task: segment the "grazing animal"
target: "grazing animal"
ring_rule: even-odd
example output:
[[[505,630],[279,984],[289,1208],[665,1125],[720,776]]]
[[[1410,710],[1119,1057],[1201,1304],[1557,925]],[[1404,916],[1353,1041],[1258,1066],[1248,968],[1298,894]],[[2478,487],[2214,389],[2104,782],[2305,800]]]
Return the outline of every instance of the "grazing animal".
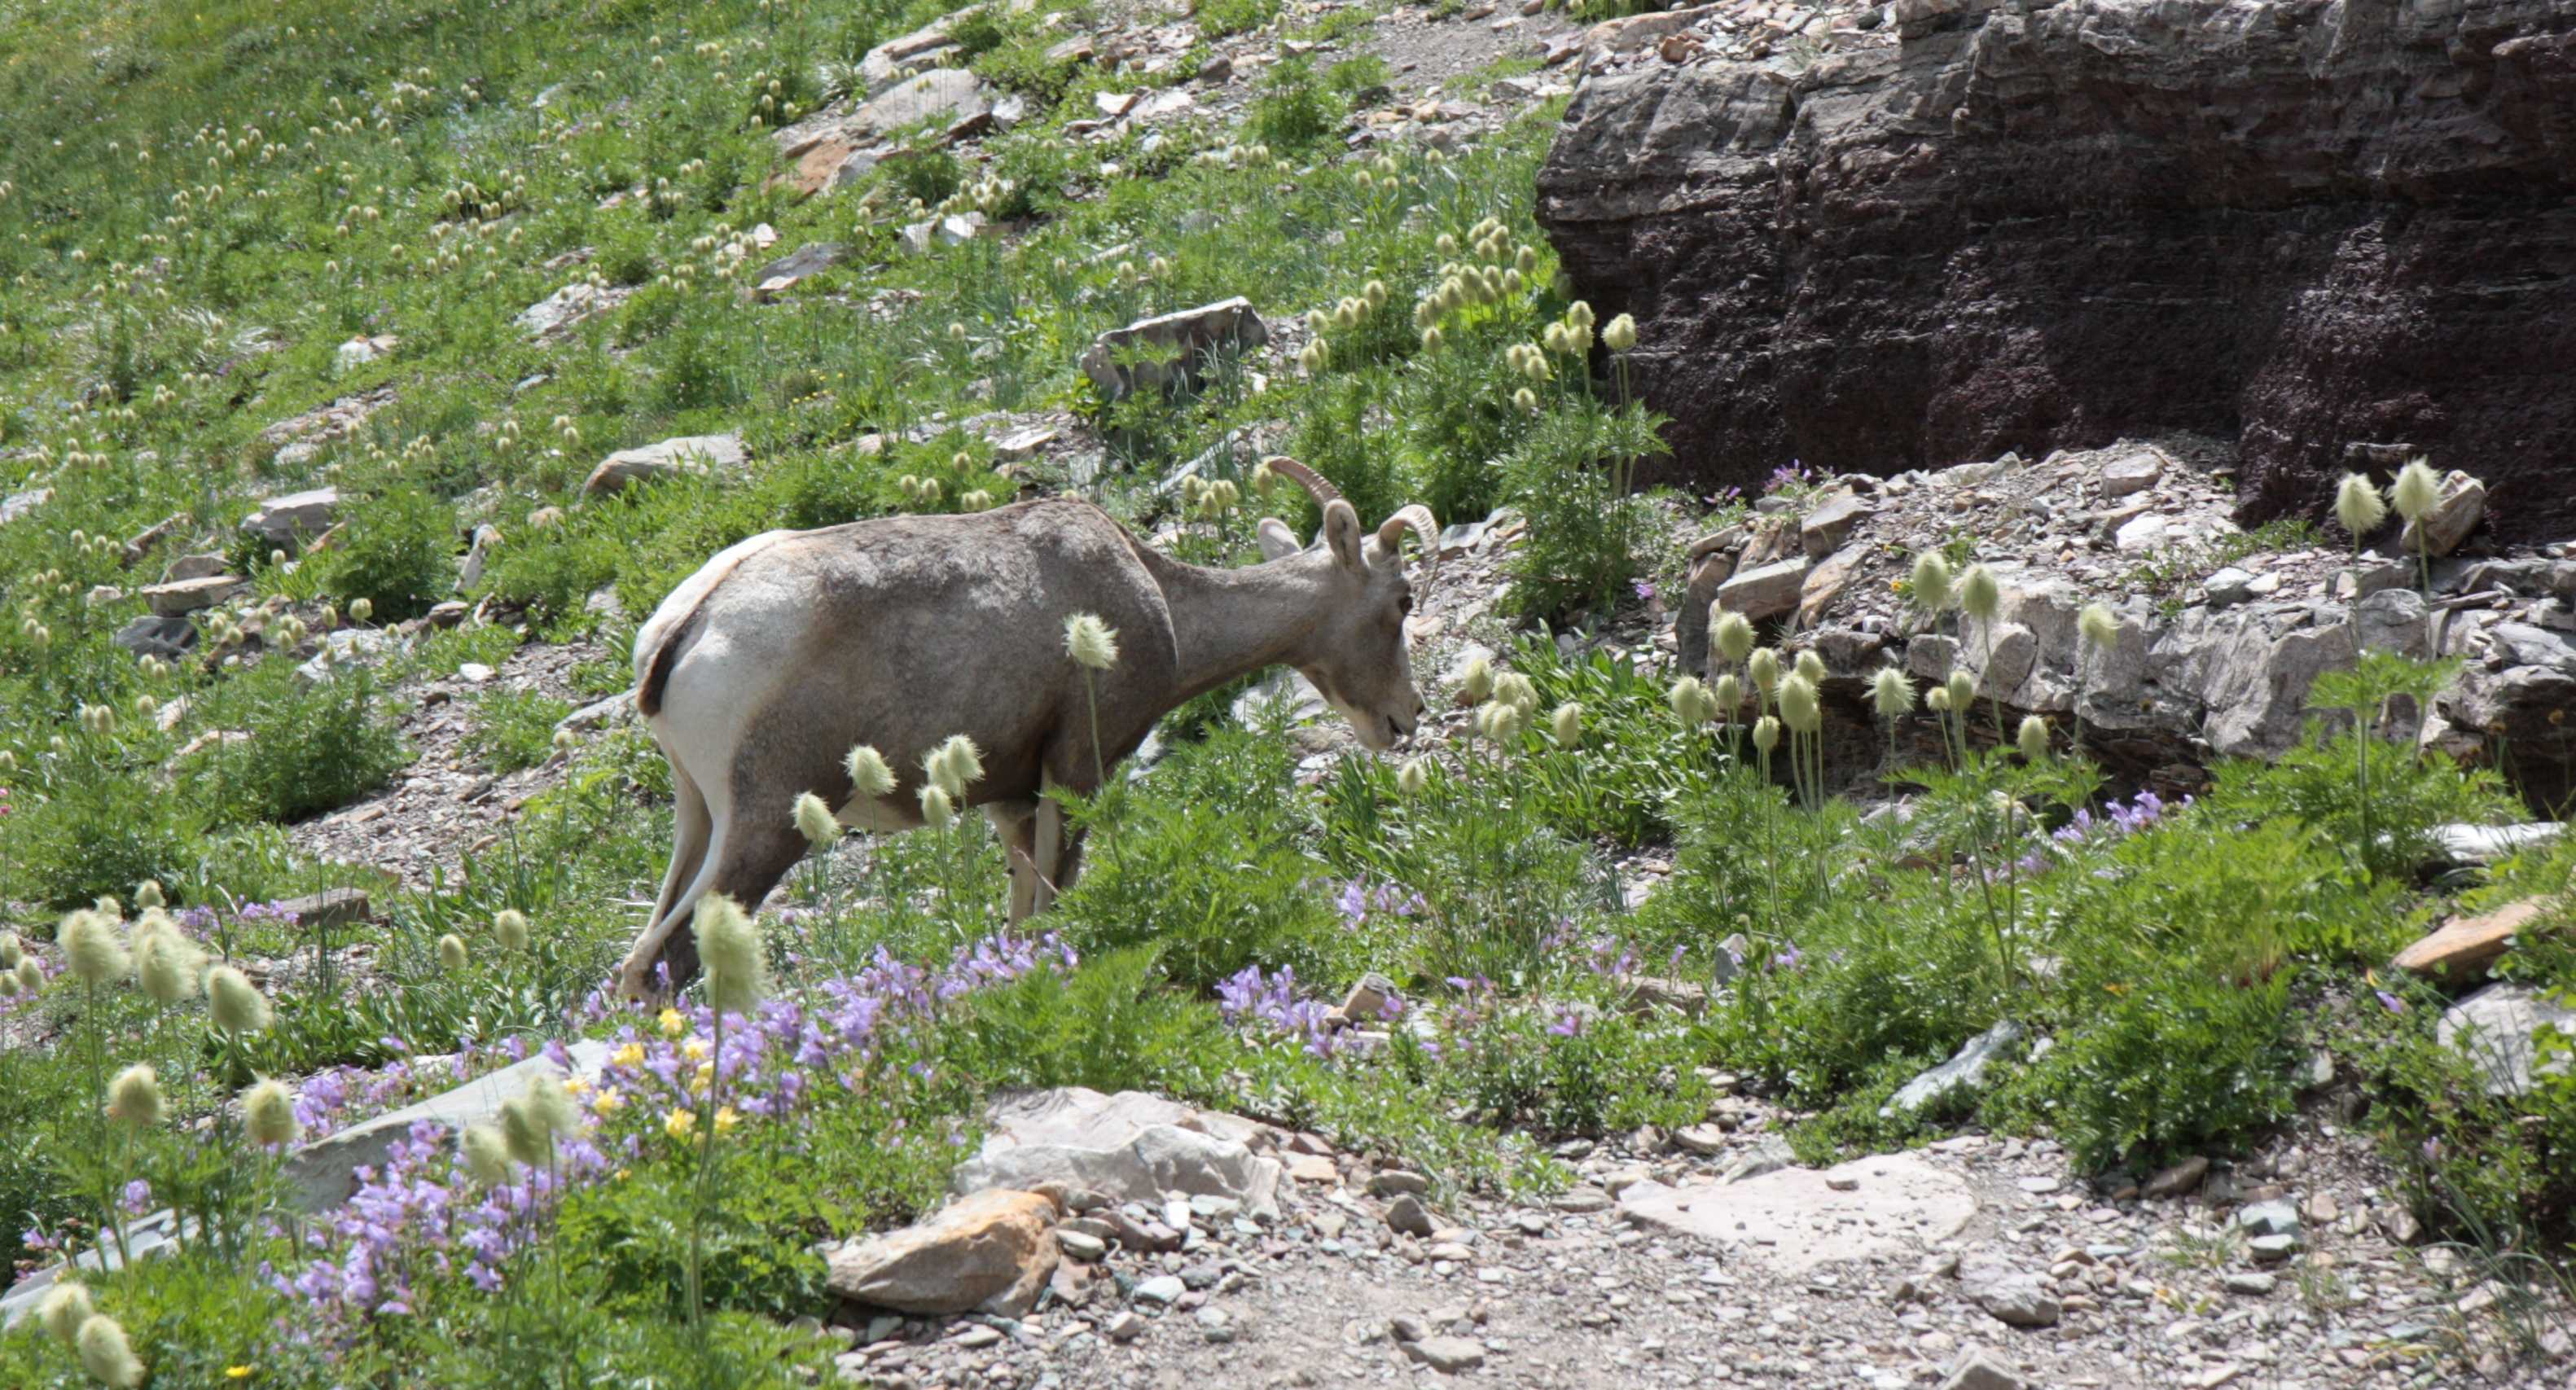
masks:
[[[708,892],[755,906],[810,847],[791,817],[799,793],[815,792],[846,826],[889,832],[920,826],[924,755],[961,732],[982,749],[984,773],[962,800],[985,809],[1011,862],[1011,921],[1042,909],[1075,872],[1077,850],[1045,788],[1096,791],[1099,773],[1132,753],[1164,713],[1235,678],[1282,663],[1302,672],[1375,750],[1411,734],[1424,707],[1411,678],[1405,622],[1413,601],[1400,543],[1407,528],[1433,547],[1438,526],[1426,507],[1407,505],[1371,534],[1331,484],[1291,459],[1268,464],[1307,489],[1323,511],[1318,542],[1304,549],[1275,517],[1256,528],[1266,562],[1242,569],[1197,568],[1160,554],[1084,500],[1041,499],[974,514],[888,517],[815,530],[767,532],[726,549],[664,599],[635,639],[636,703],[672,768],[676,797],[674,852],[652,913],[619,974],[626,997],[652,996],[657,963],[675,990],[697,973],[696,943],[683,926]],[[1118,663],[1096,674],[1098,752],[1084,674],[1064,650],[1067,619],[1093,613],[1117,631]],[[875,746],[898,775],[894,791],[859,804],[844,758],[859,744]]]

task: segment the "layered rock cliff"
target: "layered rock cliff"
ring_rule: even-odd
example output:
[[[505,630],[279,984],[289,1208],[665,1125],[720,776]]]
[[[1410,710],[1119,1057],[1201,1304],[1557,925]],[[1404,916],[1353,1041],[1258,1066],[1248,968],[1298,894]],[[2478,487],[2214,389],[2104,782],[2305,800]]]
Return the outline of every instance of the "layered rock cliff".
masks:
[[[2336,476],[2356,466],[2379,474],[2417,451],[2489,481],[2493,540],[2541,540],[2576,530],[2576,0],[2076,1],[1897,0],[1898,44],[1806,60],[1797,52],[1595,74],[1581,86],[1541,181],[1538,211],[1580,293],[1642,325],[1632,377],[1673,422],[1667,476],[1708,488],[1753,482],[1794,458],[1827,470],[1884,473],[2184,429],[2237,442],[2241,520],[2323,512]]]

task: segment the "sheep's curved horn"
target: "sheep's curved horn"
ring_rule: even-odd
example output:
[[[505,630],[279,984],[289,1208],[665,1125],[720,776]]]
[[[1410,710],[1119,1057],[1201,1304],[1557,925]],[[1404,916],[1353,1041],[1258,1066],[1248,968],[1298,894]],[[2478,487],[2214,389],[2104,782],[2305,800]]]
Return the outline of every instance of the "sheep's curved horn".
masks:
[[[1285,456],[1272,456],[1264,459],[1262,463],[1273,472],[1297,482],[1313,499],[1319,508],[1338,500],[1344,500],[1338,488],[1306,465]]]
[[[1436,519],[1426,506],[1416,503],[1399,508],[1383,522],[1376,536],[1379,547],[1390,555],[1398,554],[1403,530],[1410,528],[1416,533],[1427,558],[1437,558],[1439,528]]]

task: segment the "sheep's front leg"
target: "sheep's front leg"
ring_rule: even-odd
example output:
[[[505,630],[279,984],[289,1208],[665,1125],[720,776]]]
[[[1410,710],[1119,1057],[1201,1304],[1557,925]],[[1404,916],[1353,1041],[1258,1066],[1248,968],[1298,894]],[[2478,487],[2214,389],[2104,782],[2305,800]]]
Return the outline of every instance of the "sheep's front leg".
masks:
[[[1009,872],[1010,891],[1008,921],[1015,926],[1036,911],[1038,874],[1034,861],[1033,820],[1038,808],[1035,802],[1014,801],[989,803],[984,809],[1002,844]]]
[[[1050,909],[1055,898],[1064,841],[1061,805],[1053,799],[1041,794],[1036,809],[1033,858],[1036,880],[1034,910],[1042,912]],[[1044,785],[1053,786],[1049,778]]]

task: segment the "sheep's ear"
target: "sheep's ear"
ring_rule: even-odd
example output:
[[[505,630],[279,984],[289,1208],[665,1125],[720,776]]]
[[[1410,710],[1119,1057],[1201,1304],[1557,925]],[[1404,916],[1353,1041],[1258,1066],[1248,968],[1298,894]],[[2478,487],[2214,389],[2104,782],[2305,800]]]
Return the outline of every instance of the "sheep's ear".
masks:
[[[1323,510],[1322,536],[1340,562],[1353,569],[1364,569],[1366,565],[1363,549],[1365,534],[1355,510],[1347,501],[1337,498],[1326,504]]]
[[[1296,553],[1302,548],[1285,522],[1275,517],[1265,517],[1258,522],[1256,528],[1256,542],[1265,560],[1277,560]]]

